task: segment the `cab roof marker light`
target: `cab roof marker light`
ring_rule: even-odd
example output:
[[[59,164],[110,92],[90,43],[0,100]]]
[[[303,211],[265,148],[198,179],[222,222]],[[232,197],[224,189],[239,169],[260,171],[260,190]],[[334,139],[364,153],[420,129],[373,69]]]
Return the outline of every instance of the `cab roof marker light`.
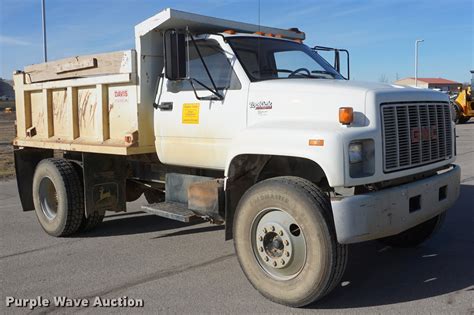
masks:
[[[304,34],[304,32],[303,32],[296,27],[292,27],[294,28],[290,28],[286,30],[290,31],[300,34]]]

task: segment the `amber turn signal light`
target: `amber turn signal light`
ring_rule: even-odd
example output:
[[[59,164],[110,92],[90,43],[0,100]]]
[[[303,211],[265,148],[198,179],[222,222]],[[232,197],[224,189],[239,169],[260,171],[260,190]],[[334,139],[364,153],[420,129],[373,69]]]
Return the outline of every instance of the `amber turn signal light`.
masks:
[[[353,108],[351,107],[340,107],[339,110],[339,122],[344,125],[348,125],[352,123],[353,121]]]
[[[309,139],[309,146],[324,146],[324,140],[322,139]]]

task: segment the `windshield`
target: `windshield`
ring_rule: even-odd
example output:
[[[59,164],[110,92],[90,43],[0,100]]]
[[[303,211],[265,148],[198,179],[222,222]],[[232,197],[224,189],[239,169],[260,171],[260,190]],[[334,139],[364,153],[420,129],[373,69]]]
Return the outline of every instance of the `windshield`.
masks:
[[[322,57],[305,45],[298,43],[284,40],[256,37],[229,37],[227,39],[245,70],[252,81],[258,81],[275,79],[300,78],[327,79],[343,79],[343,77],[333,68]]]

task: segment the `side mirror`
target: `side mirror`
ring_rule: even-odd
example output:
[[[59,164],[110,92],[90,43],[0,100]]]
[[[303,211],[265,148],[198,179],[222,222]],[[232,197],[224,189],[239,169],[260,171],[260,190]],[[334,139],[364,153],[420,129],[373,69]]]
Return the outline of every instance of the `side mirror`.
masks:
[[[164,33],[164,42],[165,64],[165,75],[167,79],[172,80],[182,80],[187,78],[187,69],[186,38],[185,34],[177,32],[176,30],[169,30]]]
[[[312,48],[316,52],[320,51],[327,52],[334,52],[334,66],[333,64],[334,69],[342,75],[345,79],[349,80],[350,78],[350,60],[349,51],[345,49],[340,49],[329,47],[320,46],[316,46]],[[347,76],[344,76],[341,72],[341,63],[342,65],[341,59],[340,52],[342,52],[346,54],[346,60],[347,68],[346,73],[347,71]]]

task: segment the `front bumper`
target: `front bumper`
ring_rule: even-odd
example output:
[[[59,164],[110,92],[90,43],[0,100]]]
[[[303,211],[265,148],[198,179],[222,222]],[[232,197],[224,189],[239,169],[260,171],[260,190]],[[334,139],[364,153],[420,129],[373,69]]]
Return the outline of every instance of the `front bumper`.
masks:
[[[374,192],[331,200],[338,242],[344,244],[360,242],[397,234],[426,221],[441,213],[451,207],[459,196],[460,188],[460,166],[454,165],[450,170],[422,180]]]

